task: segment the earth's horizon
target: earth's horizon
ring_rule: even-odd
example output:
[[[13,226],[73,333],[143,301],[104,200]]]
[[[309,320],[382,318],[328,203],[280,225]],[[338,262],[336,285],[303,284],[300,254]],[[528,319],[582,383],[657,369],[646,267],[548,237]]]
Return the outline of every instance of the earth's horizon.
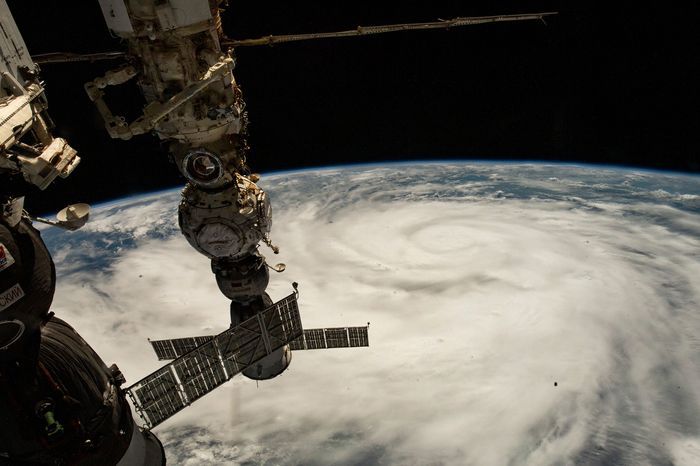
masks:
[[[362,325],[370,321],[370,348],[296,352],[287,373],[261,385],[238,376],[153,430],[164,442],[170,464],[453,464],[457,465],[650,464],[693,465],[700,460],[700,176],[596,165],[447,160],[439,163],[405,162],[305,169],[264,175],[259,185],[270,194],[273,208],[272,241],[282,249],[279,257],[262,248],[270,263],[286,262],[288,271],[272,277],[269,293],[276,300],[290,293],[292,281],[300,282],[302,320],[307,327]],[[228,326],[228,301],[218,290],[207,259],[189,247],[177,228],[176,213],[180,187],[99,204],[84,229],[71,233],[45,228],[43,234],[57,264],[58,285],[53,311],[75,327],[108,364],[117,363],[131,384],[160,366],[146,340],[218,333]]]
[[[700,178],[700,172],[685,171],[661,168],[654,168],[629,165],[586,162],[578,162],[529,159],[522,160],[518,159],[493,160],[483,159],[416,159],[414,160],[391,160],[371,162],[346,163],[314,166],[310,167],[272,170],[268,172],[257,172],[265,179],[272,176],[286,176],[311,172],[318,172],[342,169],[370,169],[376,167],[395,167],[419,165],[466,165],[531,166],[561,168],[567,167],[584,169],[614,171],[623,171],[643,174],[675,177]],[[130,193],[120,197],[94,202],[91,207],[97,209],[139,197],[155,195],[182,190],[186,181],[183,178],[183,184],[157,189]],[[50,216],[48,213],[41,216]]]

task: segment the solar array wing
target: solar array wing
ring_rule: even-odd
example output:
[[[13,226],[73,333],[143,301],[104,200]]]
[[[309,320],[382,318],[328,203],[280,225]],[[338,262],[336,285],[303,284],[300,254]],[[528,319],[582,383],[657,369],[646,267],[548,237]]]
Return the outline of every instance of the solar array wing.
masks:
[[[152,425],[157,425],[185,407],[183,399],[179,392],[178,384],[172,372],[171,372],[167,366],[158,370],[147,377],[131,388],[129,390],[131,397],[139,400],[141,410],[139,413],[144,420],[148,419],[147,424]]]
[[[215,336],[198,336],[196,337],[190,337],[174,339],[158,340],[149,340],[159,360],[171,360],[181,356],[211,340]]]
[[[335,328],[305,329],[303,335],[288,343],[291,350],[303,350],[369,346],[367,325],[362,327],[345,327]],[[177,339],[150,340],[156,354],[160,360],[172,360],[213,339],[216,336],[200,336]],[[235,338],[225,339],[224,347]],[[239,334],[244,333],[242,328]]]
[[[348,345],[351,347],[365,347],[369,346],[368,333],[368,326],[362,327],[349,327],[348,332],[350,344]]]
[[[335,328],[305,329],[303,335],[290,343],[290,349],[295,350],[327,349],[332,348],[361,347],[365,347],[369,346],[368,335],[368,326],[362,327],[345,327]]]
[[[349,338],[347,333],[347,329],[343,328],[330,328],[325,330],[326,343],[328,348],[336,348],[349,347]]]
[[[190,351],[178,356],[175,360],[142,379],[126,390],[132,401],[136,411],[142,418],[148,428],[153,428],[193,402],[216,388],[250,365],[304,334],[295,293],[276,303],[260,313],[214,337],[194,337],[186,340],[190,343],[204,342]],[[177,348],[173,343],[168,351],[175,353],[184,350],[185,346]],[[167,344],[153,345],[157,352]],[[171,354],[163,350],[163,355]]]

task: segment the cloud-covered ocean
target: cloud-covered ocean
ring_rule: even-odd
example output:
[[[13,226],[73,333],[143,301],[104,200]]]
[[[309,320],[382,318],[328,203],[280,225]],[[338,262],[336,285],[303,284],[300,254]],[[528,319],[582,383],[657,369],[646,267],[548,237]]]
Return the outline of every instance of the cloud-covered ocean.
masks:
[[[288,372],[260,385],[239,376],[156,428],[172,464],[415,464],[419,465],[700,464],[700,178],[588,167],[529,165],[444,164],[356,167],[273,175],[260,182],[272,197],[274,214],[273,241],[282,248],[279,257],[263,250],[271,263],[286,262],[288,271],[273,276],[269,291],[274,300],[289,294],[292,280],[300,283],[302,320],[307,327],[364,325],[369,320],[371,348],[296,352]],[[56,260],[59,279],[54,312],[72,324],[108,363],[117,362],[131,384],[160,366],[146,340],[218,333],[228,326],[228,301],[219,293],[207,259],[194,251],[179,234],[176,223],[177,194],[172,191],[102,206],[83,230],[75,233],[44,232]]]

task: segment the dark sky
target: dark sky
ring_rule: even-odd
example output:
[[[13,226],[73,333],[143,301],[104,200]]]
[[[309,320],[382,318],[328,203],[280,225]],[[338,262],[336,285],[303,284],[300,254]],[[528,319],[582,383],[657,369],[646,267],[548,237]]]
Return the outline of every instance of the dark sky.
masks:
[[[593,162],[700,172],[698,71],[700,43],[694,12],[675,7],[588,1],[489,1],[371,2],[380,4],[363,6],[353,2],[232,1],[224,17],[226,31],[231,38],[257,37],[262,35],[347,29],[362,25],[433,20],[461,16],[560,11],[546,26],[536,22],[484,25],[447,31],[413,32],[238,50],[237,78],[244,91],[251,120],[251,168],[260,172],[301,167],[388,160],[433,159],[515,159]],[[42,75],[47,84],[51,112],[59,135],[68,138],[84,159],[76,173],[31,200],[30,208],[50,210],[68,202],[109,200],[129,194],[184,184],[157,139],[144,135],[127,142],[109,140],[81,85],[118,63],[104,63],[44,65]],[[58,51],[89,52],[121,49],[119,41],[109,37],[96,1],[8,0],[31,53]],[[124,90],[110,89],[111,101],[138,111],[144,103],[128,84]]]

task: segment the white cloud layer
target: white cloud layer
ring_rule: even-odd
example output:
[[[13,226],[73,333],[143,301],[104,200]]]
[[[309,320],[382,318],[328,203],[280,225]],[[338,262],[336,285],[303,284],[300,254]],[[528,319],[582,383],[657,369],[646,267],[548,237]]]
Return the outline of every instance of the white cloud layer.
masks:
[[[680,202],[696,202],[697,191],[641,196],[637,190],[622,201],[595,193],[648,179],[639,174],[597,176],[604,188],[594,188],[562,169],[498,170],[484,165],[481,178],[464,181],[453,168],[441,167],[425,180],[411,170],[359,169],[349,176],[342,170],[272,178],[269,182],[276,208],[273,241],[280,245],[287,272],[274,276],[269,292],[276,300],[289,293],[292,280],[300,282],[302,319],[306,327],[361,325],[370,320],[370,349],[296,352],[288,372],[260,385],[239,376],[156,429],[174,464],[439,464],[472,465],[631,464],[698,464],[700,457],[700,215]],[[146,340],[217,333],[228,326],[228,302],[218,291],[208,263],[179,236],[152,237],[153,226],[161,230],[173,216],[175,195],[166,196],[144,212],[126,210],[99,217],[86,234],[100,234],[116,224],[136,237],[136,244],[119,250],[97,271],[85,268],[84,258],[57,246],[59,286],[53,311],[74,325],[108,363],[116,361],[131,383],[159,367]]]

